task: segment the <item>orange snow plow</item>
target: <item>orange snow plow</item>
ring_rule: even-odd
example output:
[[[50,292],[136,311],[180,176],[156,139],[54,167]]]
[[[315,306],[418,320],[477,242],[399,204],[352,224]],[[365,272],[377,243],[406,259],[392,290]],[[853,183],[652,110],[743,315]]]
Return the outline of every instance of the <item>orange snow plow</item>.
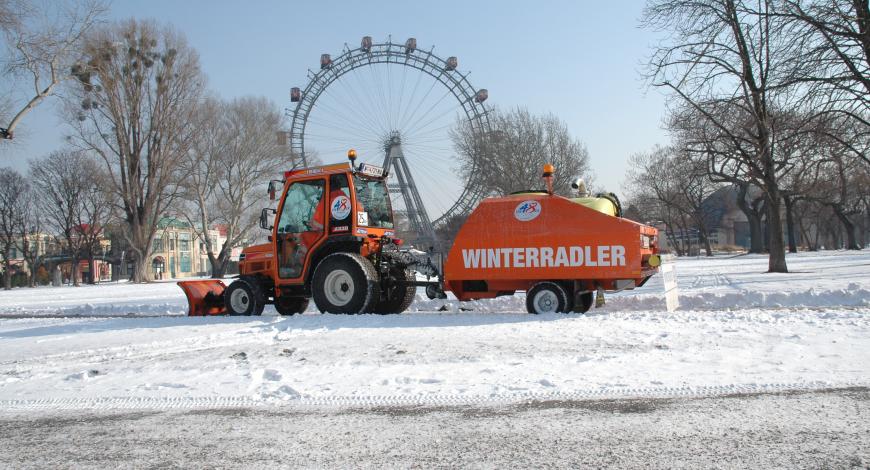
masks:
[[[226,313],[223,296],[226,286],[221,280],[210,279],[205,280],[181,281],[177,283],[185,293],[189,304],[189,309],[188,316],[198,316],[221,315]]]

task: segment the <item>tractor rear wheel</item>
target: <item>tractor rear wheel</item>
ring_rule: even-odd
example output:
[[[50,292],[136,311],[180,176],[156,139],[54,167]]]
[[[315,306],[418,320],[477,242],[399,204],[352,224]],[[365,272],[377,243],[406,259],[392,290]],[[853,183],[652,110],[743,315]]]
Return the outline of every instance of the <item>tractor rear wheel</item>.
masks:
[[[309,304],[309,299],[304,297],[291,297],[283,296],[276,299],[274,306],[278,313],[283,316],[291,316],[295,314],[302,313],[306,310]]]
[[[526,304],[528,312],[534,314],[554,313],[561,312],[570,312],[570,304],[568,294],[563,286],[556,282],[545,281],[535,284],[527,293]]]
[[[265,305],[259,284],[256,278],[251,276],[242,276],[231,283],[224,292],[224,301],[228,315],[239,316],[261,315]]]
[[[342,252],[329,255],[318,264],[314,272],[311,287],[315,303],[321,312],[354,314],[369,312],[378,297],[378,274],[370,261],[358,254]]]
[[[413,303],[416,293],[416,286],[410,285],[395,285],[381,294],[381,299],[372,306],[372,313],[385,314],[398,314],[404,312]],[[394,280],[401,282],[408,282],[416,280],[416,276],[412,270],[399,268],[389,271]]]

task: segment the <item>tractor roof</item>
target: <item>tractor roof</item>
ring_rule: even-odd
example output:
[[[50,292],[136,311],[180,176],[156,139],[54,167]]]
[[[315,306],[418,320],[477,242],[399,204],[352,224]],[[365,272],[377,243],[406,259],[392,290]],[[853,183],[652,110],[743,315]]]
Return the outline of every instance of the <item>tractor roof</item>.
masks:
[[[286,171],[284,174],[285,179],[321,174],[330,174],[347,172],[351,170],[350,164],[346,162],[344,163],[332,164]]]

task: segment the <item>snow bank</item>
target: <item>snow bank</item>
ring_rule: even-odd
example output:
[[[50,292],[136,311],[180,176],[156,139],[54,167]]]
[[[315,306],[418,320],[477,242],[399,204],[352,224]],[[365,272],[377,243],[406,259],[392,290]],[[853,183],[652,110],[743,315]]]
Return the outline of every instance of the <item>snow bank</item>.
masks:
[[[786,274],[767,274],[767,257],[758,255],[705,258],[682,258],[677,261],[676,269],[682,308],[696,310],[740,309],[746,308],[847,307],[857,308],[870,306],[870,250],[803,253],[788,256],[789,267],[793,272]],[[79,316],[134,315],[138,316],[185,315],[187,311],[186,299],[173,280],[143,285],[112,283],[95,286],[0,290],[0,316]],[[420,294],[410,310],[414,312],[525,312],[525,296],[520,294],[515,296],[465,303],[452,300],[429,300]],[[655,276],[642,288],[607,296],[606,312],[650,310],[665,311],[660,276]],[[275,315],[273,308],[266,308],[266,314]]]

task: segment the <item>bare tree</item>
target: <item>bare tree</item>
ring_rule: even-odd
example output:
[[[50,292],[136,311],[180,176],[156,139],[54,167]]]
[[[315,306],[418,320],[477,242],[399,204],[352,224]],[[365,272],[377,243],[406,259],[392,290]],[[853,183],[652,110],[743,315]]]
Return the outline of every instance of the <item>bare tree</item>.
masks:
[[[7,51],[4,72],[15,79],[18,84],[31,88],[26,99],[17,110],[8,112],[11,118],[2,115],[4,127],[0,127],[0,139],[12,139],[16,128],[24,117],[46,98],[54,94],[61,83],[71,77],[71,67],[79,52],[82,40],[98,23],[107,10],[107,4],[98,0],[77,0],[70,3],[61,3],[44,0],[4,0],[0,6],[0,30],[4,35]],[[6,105],[11,111],[12,103],[8,100]]]
[[[826,129],[819,130],[814,141],[813,149],[815,154],[813,165],[815,171],[811,189],[807,191],[805,197],[815,202],[829,207],[842,227],[847,249],[856,250],[862,249],[857,235],[858,219],[868,208],[866,204],[867,195],[870,194],[867,184],[870,166],[863,164],[859,159],[850,158],[848,150],[844,148],[843,140],[835,136],[848,131],[839,120],[830,120],[832,126]],[[859,124],[852,122],[853,126]]]
[[[295,163],[284,146],[280,146],[275,136],[281,127],[282,116],[277,106],[266,98],[246,97],[223,103],[208,99],[199,110],[202,128],[184,162],[188,176],[184,198],[192,208],[189,212],[197,215],[188,218],[204,245],[210,261],[213,277],[220,278],[224,276],[233,249],[249,238],[257,220],[258,209],[264,203],[267,180],[282,177],[280,172],[295,169]],[[211,229],[219,224],[225,228],[226,240],[221,246],[211,233]]]
[[[554,191],[565,194],[570,193],[570,185],[574,178],[582,175],[590,185],[593,176],[589,166],[589,154],[584,144],[570,135],[566,125],[554,115],[534,116],[527,109],[518,108],[509,112],[494,111],[489,117],[493,132],[485,140],[471,130],[469,125],[460,122],[450,133],[456,149],[464,176],[472,178],[472,183],[491,193],[500,194],[541,187],[541,171],[544,164],[551,163],[557,168],[554,177]]]
[[[79,286],[78,266],[89,240],[88,233],[94,226],[94,220],[89,217],[88,207],[94,204],[94,174],[99,168],[94,161],[81,151],[57,151],[40,160],[31,161],[29,176],[35,190],[35,195],[46,225],[57,237],[66,250],[71,262],[71,279],[74,285]]]
[[[719,214],[713,209],[708,198],[720,187],[708,178],[705,166],[694,160],[685,152],[673,147],[657,147],[650,152],[635,154],[630,159],[626,185],[630,200],[635,204],[639,204],[639,200],[651,198],[658,202],[658,218],[667,224],[671,232],[668,237],[675,243],[689,237],[689,230],[697,230],[699,241],[704,246],[707,256],[713,256],[709,233],[710,225]],[[673,232],[674,227],[680,228],[683,236],[678,238]],[[688,251],[688,247],[684,247],[681,251]]]
[[[20,242],[20,236],[29,200],[28,196],[29,186],[24,178],[16,171],[6,168],[0,168],[0,256],[4,267],[3,284],[4,290],[11,290],[12,258],[13,249],[17,248]]]
[[[666,88],[672,92],[676,103],[693,111],[694,117],[719,134],[717,140],[729,143],[729,152],[709,151],[711,174],[728,175],[728,179],[750,181],[764,193],[768,223],[769,272],[787,272],[781,215],[782,200],[780,179],[788,164],[786,157],[777,152],[773,114],[792,109],[796,95],[785,85],[791,80],[783,73],[789,69],[785,61],[795,53],[795,46],[772,19],[776,7],[773,1],[713,0],[701,2],[690,0],[655,0],[648,3],[644,15],[646,25],[673,33],[655,51],[648,67],[648,75],[653,85]]]
[[[24,209],[23,216],[21,220],[19,237],[22,257],[28,267],[28,287],[35,287],[36,283],[37,273],[41,259],[44,254],[40,252],[40,246],[44,241],[45,234],[43,234],[42,215],[38,205],[33,202],[36,198],[32,185],[27,195],[28,203]]]
[[[793,81],[805,87],[813,101],[811,109],[826,120],[841,118],[856,121],[858,133],[854,136],[866,140],[870,131],[870,6],[866,0],[783,0],[783,7],[774,12],[776,19],[785,23],[785,27],[792,41],[799,45],[798,52],[790,56],[791,69],[789,75]],[[850,156],[856,156],[870,164],[870,156],[862,148],[846,146]]]
[[[179,184],[183,181],[183,160],[190,152],[196,128],[195,112],[204,84],[196,53],[179,33],[168,27],[161,27],[154,23],[129,20],[97,30],[85,40],[84,59],[74,68],[77,81],[73,91],[76,98],[68,107],[77,131],[76,140],[82,148],[96,153],[102,160],[109,176],[111,190],[119,202],[127,227],[126,237],[132,252],[135,268],[132,278],[135,283],[149,281],[148,257],[159,219],[167,212],[180,192]]]

